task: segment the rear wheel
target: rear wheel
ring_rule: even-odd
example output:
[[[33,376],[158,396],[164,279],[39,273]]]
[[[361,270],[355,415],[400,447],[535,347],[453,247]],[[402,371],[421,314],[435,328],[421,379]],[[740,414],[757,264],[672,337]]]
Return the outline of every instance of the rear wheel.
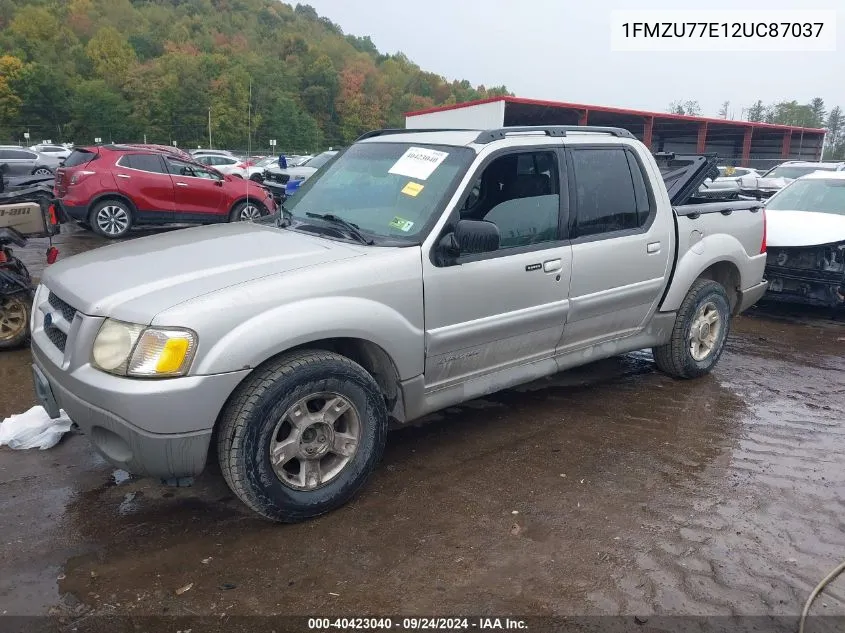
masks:
[[[262,203],[256,201],[250,200],[235,205],[230,213],[229,222],[248,221],[254,221],[259,219],[268,212]]]
[[[29,325],[32,301],[32,293],[28,291],[22,291],[17,293],[0,297],[0,350],[14,349],[23,346],[30,338]]]
[[[109,199],[97,203],[92,209],[89,215],[89,223],[96,234],[111,239],[117,239],[127,235],[133,223],[132,212],[127,203],[121,200]]]
[[[255,512],[275,521],[294,522],[318,516],[344,504],[362,487],[381,458],[385,444],[388,418],[384,399],[372,376],[352,360],[331,352],[316,350],[303,350],[282,357],[266,365],[239,387],[222,413],[217,442],[218,459],[226,482],[237,496]]]
[[[54,173],[48,168],[44,167],[40,167],[33,170],[32,175],[40,176],[44,176],[51,175]]]
[[[657,367],[662,371],[676,378],[693,378],[705,375],[713,369],[721,356],[729,332],[731,311],[728,296],[723,286],[715,281],[701,279],[694,282],[678,311],[671,338],[667,344],[652,349]]]

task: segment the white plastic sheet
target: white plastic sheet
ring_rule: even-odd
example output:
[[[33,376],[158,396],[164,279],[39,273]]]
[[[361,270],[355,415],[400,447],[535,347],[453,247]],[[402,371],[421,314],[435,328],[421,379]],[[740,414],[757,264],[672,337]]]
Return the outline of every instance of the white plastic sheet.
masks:
[[[52,420],[42,406],[35,406],[24,413],[13,415],[5,419],[0,424],[0,446],[8,445],[12,449],[26,449],[33,448],[48,449],[56,445],[64,434],[70,430],[72,422],[64,411],[60,411],[60,417]]]

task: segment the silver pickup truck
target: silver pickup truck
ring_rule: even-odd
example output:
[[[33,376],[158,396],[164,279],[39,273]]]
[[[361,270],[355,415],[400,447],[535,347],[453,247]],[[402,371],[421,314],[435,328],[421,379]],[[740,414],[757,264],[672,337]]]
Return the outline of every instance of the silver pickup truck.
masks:
[[[732,317],[758,300],[765,291],[765,219],[758,202],[697,202],[695,192],[715,168],[715,158],[654,156],[627,131],[613,128],[548,127],[433,131],[383,130],[365,135],[320,170],[279,214],[254,222],[192,228],[128,241],[65,259],[49,268],[35,294],[32,323],[33,381],[40,400],[53,417],[63,408],[108,461],[131,472],[171,480],[198,475],[215,451],[227,483],[245,504],[266,518],[291,522],[319,515],[343,504],[362,486],[382,456],[389,424],[405,424],[433,411],[605,357],[651,347],[658,368],[677,378],[694,378],[712,370],[723,350]]]

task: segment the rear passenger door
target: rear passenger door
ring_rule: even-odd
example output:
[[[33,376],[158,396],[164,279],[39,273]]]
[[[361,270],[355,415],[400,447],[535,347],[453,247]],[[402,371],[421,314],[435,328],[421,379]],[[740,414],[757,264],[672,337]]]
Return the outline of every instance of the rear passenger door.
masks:
[[[171,178],[167,171],[164,160],[161,156],[154,154],[131,153],[125,154],[116,162],[114,175],[118,189],[131,200],[140,214],[169,215],[175,212],[174,186]]]
[[[670,264],[674,225],[663,217],[657,218],[657,201],[649,183],[648,172],[633,149],[624,146],[572,145],[566,152],[570,186],[572,265],[570,293],[570,311],[558,351],[565,352],[604,341],[625,337],[641,330],[664,290]]]

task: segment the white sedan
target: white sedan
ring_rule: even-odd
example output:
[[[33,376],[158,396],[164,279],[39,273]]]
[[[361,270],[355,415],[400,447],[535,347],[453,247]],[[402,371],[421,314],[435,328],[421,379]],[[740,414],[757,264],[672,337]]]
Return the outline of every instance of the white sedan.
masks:
[[[212,167],[221,173],[241,178],[248,177],[249,164],[235,157],[215,154],[207,154],[205,155],[196,155],[192,158],[197,162]]]

